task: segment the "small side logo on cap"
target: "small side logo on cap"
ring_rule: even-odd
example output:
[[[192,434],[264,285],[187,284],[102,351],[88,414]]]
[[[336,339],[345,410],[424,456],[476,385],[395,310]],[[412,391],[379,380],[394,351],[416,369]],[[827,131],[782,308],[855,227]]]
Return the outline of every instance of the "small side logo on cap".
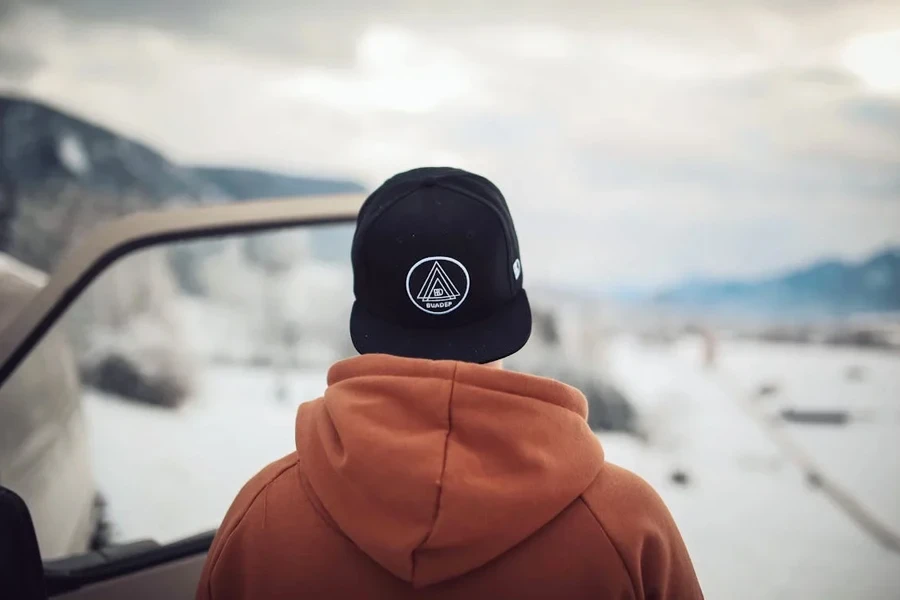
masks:
[[[443,256],[432,256],[420,260],[411,267],[406,278],[406,290],[410,299],[420,310],[433,315],[447,314],[457,309],[465,300],[469,291],[470,277],[464,265],[455,259]]]
[[[518,280],[521,274],[521,263],[519,257],[518,259],[517,257],[512,266],[515,279]]]

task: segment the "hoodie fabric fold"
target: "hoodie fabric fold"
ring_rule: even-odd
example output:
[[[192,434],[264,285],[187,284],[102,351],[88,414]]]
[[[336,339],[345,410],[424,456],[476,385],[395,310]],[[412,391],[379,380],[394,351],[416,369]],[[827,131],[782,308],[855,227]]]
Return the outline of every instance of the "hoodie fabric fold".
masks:
[[[555,381],[463,363],[410,361],[405,359],[369,356],[340,363],[331,370],[323,402],[300,405],[296,433],[298,455],[313,492],[340,528],[365,553],[396,576],[419,587],[459,576],[492,560],[540,529],[572,503],[598,475],[603,461],[602,448],[586,423],[587,403],[580,391]]]
[[[565,585],[591,592],[593,598],[702,598],[684,545],[661,500],[640,478],[605,463],[602,446],[587,424],[587,403],[580,391],[554,380],[467,363],[366,355],[339,362],[330,369],[324,397],[300,405],[296,419],[296,452],[261,471],[238,495],[216,537],[205,567],[197,598],[341,597],[356,590],[356,597],[506,597],[497,590],[516,590],[509,597],[539,597],[542,589],[563,590]],[[519,583],[497,574],[510,571],[522,574]],[[618,522],[622,515],[633,514],[639,508],[633,524]],[[314,559],[292,564],[290,554]],[[541,585],[520,586],[539,577]],[[550,588],[556,576],[566,582]],[[664,595],[672,585],[678,595]]]

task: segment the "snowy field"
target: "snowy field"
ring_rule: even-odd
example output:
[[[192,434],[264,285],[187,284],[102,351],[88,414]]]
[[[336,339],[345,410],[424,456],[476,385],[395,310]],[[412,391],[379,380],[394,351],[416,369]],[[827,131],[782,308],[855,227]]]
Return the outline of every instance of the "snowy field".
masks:
[[[114,541],[152,539],[166,543],[216,528],[242,485],[265,465],[294,450],[294,423],[297,407],[301,401],[316,398],[325,387],[325,373],[296,374],[289,379],[288,400],[276,401],[276,381],[269,370],[229,368],[208,369],[196,398],[175,410],[128,402],[95,393],[87,395],[86,410],[91,436],[95,475],[108,502],[108,518],[113,527]]]
[[[816,463],[823,473],[851,491],[864,508],[897,532],[900,526],[900,356],[830,348],[777,346],[746,342],[724,342],[714,369],[702,365],[699,343],[689,339],[669,347],[645,345],[626,335],[608,345],[603,366],[636,404],[651,438],[647,445],[621,434],[600,434],[609,460],[631,469],[650,481],[665,499],[683,532],[708,599],[830,599],[879,600],[900,598],[900,555],[882,547],[819,489],[809,485],[802,469],[773,437],[773,427]],[[176,411],[129,403],[95,394],[89,395],[87,405],[97,477],[107,498],[116,541],[152,538],[164,543],[216,527],[240,486],[263,465],[293,450],[295,406],[320,394],[325,384],[323,372],[290,375],[287,399],[277,400],[275,379],[270,371],[219,367],[206,371],[196,399]],[[856,417],[847,425],[780,425],[764,419],[787,407],[851,409]],[[688,477],[684,484],[675,483],[670,475],[678,469]],[[760,398],[757,392],[765,383],[778,389]],[[855,367],[855,377],[848,377],[848,367]]]
[[[654,485],[666,501],[682,531],[708,598],[748,599],[900,599],[900,554],[889,552],[865,533],[822,492],[808,485],[804,475],[744,407],[760,384],[776,381],[783,386],[781,393],[766,402],[790,401],[792,406],[841,405],[852,402],[877,408],[871,420],[840,427],[817,425],[788,425],[785,432],[813,456],[827,475],[843,480],[865,505],[900,532],[897,461],[900,449],[900,356],[813,347],[787,347],[741,342],[725,343],[720,349],[719,364],[712,370],[702,366],[699,343],[687,341],[668,348],[648,348],[627,337],[613,343],[608,352],[609,370],[646,417],[652,442],[647,446],[601,434],[609,460],[636,471]],[[869,379],[849,385],[839,381],[848,365],[864,365]],[[688,486],[677,486],[668,475],[677,468],[689,475]]]

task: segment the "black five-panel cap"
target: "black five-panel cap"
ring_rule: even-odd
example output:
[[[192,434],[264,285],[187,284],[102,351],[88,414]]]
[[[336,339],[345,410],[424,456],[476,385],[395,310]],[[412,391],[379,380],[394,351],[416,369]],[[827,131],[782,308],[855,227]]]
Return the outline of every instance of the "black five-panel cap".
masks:
[[[523,285],[523,274],[517,237],[505,199],[497,187],[485,178],[456,168],[430,167],[403,172],[387,180],[367,198],[360,210],[352,247],[355,298],[350,323],[351,338],[360,354],[380,353],[417,358],[487,363],[506,357],[521,349],[530,337],[532,325],[531,309]]]

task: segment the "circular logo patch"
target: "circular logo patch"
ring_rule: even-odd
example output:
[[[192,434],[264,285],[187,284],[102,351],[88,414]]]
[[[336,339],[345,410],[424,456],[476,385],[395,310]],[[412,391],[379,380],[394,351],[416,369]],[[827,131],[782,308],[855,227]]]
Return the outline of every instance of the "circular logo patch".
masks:
[[[438,315],[450,313],[461,305],[468,295],[470,280],[468,272],[464,265],[455,259],[442,256],[435,256],[421,259],[411,267],[406,278],[406,290],[411,301],[421,310],[429,314]]]

